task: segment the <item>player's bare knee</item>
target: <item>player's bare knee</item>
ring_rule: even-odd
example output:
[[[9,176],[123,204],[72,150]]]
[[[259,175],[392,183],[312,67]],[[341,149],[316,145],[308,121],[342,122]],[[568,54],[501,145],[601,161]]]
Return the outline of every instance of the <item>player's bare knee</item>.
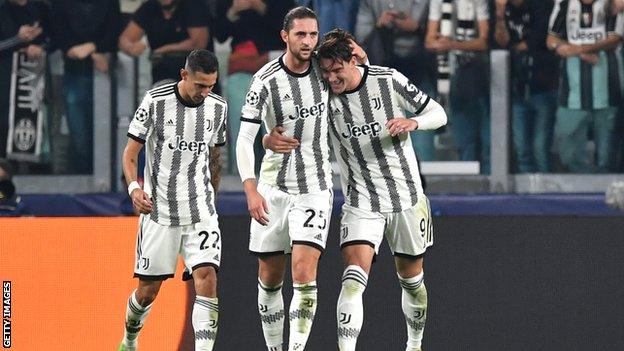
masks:
[[[156,298],[159,292],[162,282],[160,281],[141,281],[136,291],[136,297],[137,301],[141,306],[145,307],[151,304]]]
[[[398,275],[402,278],[406,279],[417,276],[423,272],[423,257],[415,258],[410,258],[396,257],[396,266]]]
[[[302,259],[293,260],[292,265],[292,278],[294,282],[299,283],[305,283],[313,281],[316,279],[317,265],[317,261],[309,259],[302,258]]]
[[[193,271],[193,280],[196,293],[201,296],[210,297],[216,297],[217,285],[217,276],[215,268],[211,267],[201,267]]]
[[[285,263],[285,258],[283,255],[269,258],[264,258],[259,260],[259,265],[258,276],[260,280],[264,285],[269,286],[276,286],[282,283],[284,279]]]

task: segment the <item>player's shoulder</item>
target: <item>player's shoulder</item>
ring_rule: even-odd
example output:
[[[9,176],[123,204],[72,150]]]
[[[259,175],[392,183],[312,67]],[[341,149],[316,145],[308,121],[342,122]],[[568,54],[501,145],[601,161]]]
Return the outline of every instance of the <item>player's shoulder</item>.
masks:
[[[175,94],[175,86],[178,82],[171,82],[173,83],[168,83],[149,90],[147,91],[146,95],[153,99],[153,100],[164,99],[170,96],[174,96]]]
[[[368,74],[371,76],[387,77],[391,77],[395,75],[396,74],[396,70],[392,68],[387,67],[383,66],[372,65],[368,66]]]
[[[209,102],[215,105],[219,105],[223,107],[227,107],[227,103],[225,99],[217,94],[213,93],[209,93],[211,94],[208,94],[205,101],[208,102]]]
[[[272,78],[272,77],[283,68],[280,62],[280,58],[275,58],[277,59],[272,60],[267,63],[254,74],[254,78],[262,82],[265,82]]]

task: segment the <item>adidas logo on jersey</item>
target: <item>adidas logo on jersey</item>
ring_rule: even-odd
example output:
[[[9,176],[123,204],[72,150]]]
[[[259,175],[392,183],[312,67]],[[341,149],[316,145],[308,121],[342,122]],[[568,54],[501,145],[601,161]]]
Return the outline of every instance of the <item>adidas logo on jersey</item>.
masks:
[[[304,119],[311,116],[314,117],[320,116],[324,112],[326,108],[325,102],[320,102],[309,108],[298,105],[295,106],[295,116],[287,116],[292,120],[300,118]]]
[[[165,126],[174,126],[175,124],[173,120],[171,119],[170,119],[166,121]]]
[[[168,146],[171,150],[189,151],[198,155],[207,152],[208,148],[208,144],[202,140],[201,142],[195,141],[187,141],[183,139],[178,135],[176,138],[174,143],[169,143]]]
[[[378,136],[382,129],[382,125],[378,122],[372,122],[361,126],[351,125],[349,122],[347,125],[347,131],[340,134],[346,139],[353,138],[358,138],[363,135],[370,135],[374,137]]]
[[[292,100],[291,96],[289,94],[285,94],[282,100],[285,101]]]

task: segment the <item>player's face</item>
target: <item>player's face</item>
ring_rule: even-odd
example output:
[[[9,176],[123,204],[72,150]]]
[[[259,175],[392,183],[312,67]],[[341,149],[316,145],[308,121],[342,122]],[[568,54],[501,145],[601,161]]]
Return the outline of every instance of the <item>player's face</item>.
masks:
[[[287,32],[282,29],[281,34],[282,38],[287,45],[287,50],[300,61],[310,61],[312,54],[318,43],[318,24],[316,20],[311,18],[294,19],[293,21],[292,28]]]
[[[217,81],[217,72],[210,73],[208,74],[200,71],[194,72],[183,69],[181,74],[184,82],[186,91],[193,103],[197,104],[202,102],[210,93],[214,87]]]
[[[353,58],[349,61],[334,61],[331,59],[321,58],[319,62],[322,71],[323,79],[328,82],[333,93],[340,94],[350,88],[357,79],[357,71]]]

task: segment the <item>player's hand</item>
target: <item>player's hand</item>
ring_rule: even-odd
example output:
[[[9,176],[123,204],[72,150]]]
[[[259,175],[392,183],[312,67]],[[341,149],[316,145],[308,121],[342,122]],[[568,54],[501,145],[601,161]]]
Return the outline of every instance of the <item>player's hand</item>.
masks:
[[[271,131],[271,132],[263,137],[263,145],[265,149],[269,149],[277,153],[281,153],[286,154],[297,148],[300,144],[298,140],[294,138],[288,137],[283,135],[285,128],[282,126],[275,126]]]
[[[257,191],[247,193],[248,210],[252,218],[265,227],[269,223],[268,213],[268,206],[263,196]]]
[[[389,132],[392,137],[396,136],[402,133],[407,133],[416,130],[418,127],[418,123],[415,119],[405,118],[395,118],[390,120],[385,124]]]
[[[363,48],[353,40],[349,40],[350,46],[352,50],[351,53],[356,59],[359,64],[366,64],[367,59],[367,55]]]
[[[146,192],[141,189],[134,189],[131,194],[133,206],[137,211],[144,214],[148,214],[152,212],[152,208],[153,204]]]

